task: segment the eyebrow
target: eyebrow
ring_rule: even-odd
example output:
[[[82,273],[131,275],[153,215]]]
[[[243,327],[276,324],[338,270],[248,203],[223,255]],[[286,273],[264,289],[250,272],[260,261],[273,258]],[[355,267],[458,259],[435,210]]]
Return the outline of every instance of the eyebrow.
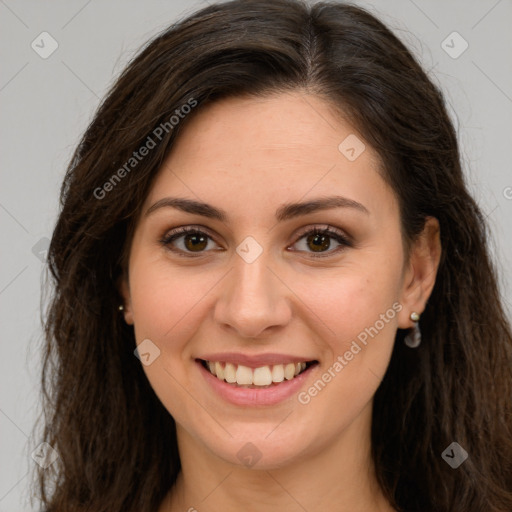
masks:
[[[305,202],[297,203],[287,203],[282,205],[276,210],[275,217],[280,222],[318,211],[336,208],[351,208],[369,215],[368,209],[362,204],[351,199],[340,196],[329,196],[320,198]],[[178,209],[187,213],[194,214],[221,221],[226,222],[228,218],[227,212],[206,203],[198,201],[184,198],[172,197],[166,197],[159,200],[148,209],[145,214],[146,217],[160,208],[167,207]]]

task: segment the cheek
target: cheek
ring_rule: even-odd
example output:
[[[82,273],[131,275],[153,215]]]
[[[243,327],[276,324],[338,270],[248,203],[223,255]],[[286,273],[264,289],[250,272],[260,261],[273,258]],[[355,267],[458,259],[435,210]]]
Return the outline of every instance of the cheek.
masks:
[[[153,339],[169,350],[169,341],[178,330],[182,339],[183,332],[194,325],[193,319],[199,310],[200,303],[205,294],[214,284],[214,280],[211,275],[205,274],[201,278],[196,275],[190,278],[186,270],[173,269],[169,263],[164,260],[148,262],[141,259],[141,263],[134,262],[130,279],[130,285],[136,335],[137,340],[147,338]]]
[[[347,263],[334,279],[330,276],[319,282],[310,304],[311,309],[318,313],[329,330],[330,334],[326,332],[324,339],[329,341],[328,355],[319,378],[325,377],[327,392],[323,392],[321,382],[316,388],[311,390],[311,396],[322,395],[316,402],[317,407],[330,407],[334,403],[344,403],[343,411],[338,412],[342,417],[352,417],[372,398],[388,366],[394,343],[398,319],[398,312],[403,308],[398,301],[400,285],[401,263],[400,253],[395,253],[384,256],[382,252],[371,254],[367,257],[359,257]],[[332,418],[340,419],[337,413]]]
[[[194,334],[204,315],[204,296],[217,279],[206,273],[202,278],[196,274],[194,278],[182,270],[173,269],[166,260],[142,259],[133,261],[130,276],[131,303],[133,307],[135,336],[138,344],[147,339],[151,340],[161,351],[151,364],[142,366],[150,384],[160,401],[174,418],[186,425],[197,415],[195,403],[184,390],[190,386],[187,364],[191,362],[188,341],[193,338]]]
[[[338,271],[321,274],[317,271],[311,272],[299,280],[295,279],[298,294],[306,299],[307,304],[321,319],[330,333],[330,338],[334,340],[331,344],[333,349],[338,352],[346,350],[346,346],[361,333],[378,322],[377,326],[385,338],[396,326],[396,308],[392,307],[399,297],[401,266],[400,258],[384,258],[375,254],[368,257],[355,256],[349,260],[345,261]],[[381,315],[386,317],[382,326]]]
[[[383,283],[382,280],[369,278],[365,275],[363,279],[358,279],[358,276],[353,276],[340,283],[335,299],[328,308],[329,318],[337,335],[337,339],[342,342],[342,348],[349,342],[376,324],[379,331],[383,331],[384,336],[388,324],[395,325],[395,311],[392,307],[397,297],[393,283]],[[363,341],[364,336],[359,337]]]

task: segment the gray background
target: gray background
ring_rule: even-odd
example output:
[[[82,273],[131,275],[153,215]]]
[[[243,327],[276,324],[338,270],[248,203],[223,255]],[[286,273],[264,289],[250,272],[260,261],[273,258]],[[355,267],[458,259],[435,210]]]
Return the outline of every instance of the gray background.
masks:
[[[59,187],[72,152],[109,85],[143,43],[174,20],[204,5],[206,1],[55,1],[51,2],[0,0],[0,45],[1,167],[0,222],[2,233],[2,264],[0,268],[1,345],[0,374],[0,512],[32,511],[28,499],[29,470],[35,463],[30,455],[39,442],[29,438],[39,410],[39,366],[41,335],[39,308],[46,244],[57,216]],[[512,301],[511,274],[512,246],[512,175],[510,168],[512,109],[512,0],[455,0],[449,1],[395,0],[383,2],[356,2],[378,15],[418,56],[436,83],[441,85],[452,107],[452,115],[458,127],[465,169],[473,192],[486,215],[493,235],[492,249],[498,262],[504,299],[509,312]],[[42,46],[40,34],[47,31],[59,44],[53,55],[44,59],[31,47],[32,41]],[[463,41],[450,35],[456,30],[470,46],[459,57],[453,58],[462,48]],[[441,47],[444,40],[450,48],[451,56]],[[49,49],[49,39],[45,39],[44,48]]]

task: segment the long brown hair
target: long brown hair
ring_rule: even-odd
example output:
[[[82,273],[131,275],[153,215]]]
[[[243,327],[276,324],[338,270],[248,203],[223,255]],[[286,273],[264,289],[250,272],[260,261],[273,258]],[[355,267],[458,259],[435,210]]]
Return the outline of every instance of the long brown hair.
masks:
[[[349,4],[321,2],[311,6],[295,0],[236,0],[206,7],[162,32],[130,62],[99,108],[72,157],[61,191],[61,211],[52,237],[48,260],[54,292],[45,317],[45,340],[42,377],[44,430],[38,440],[48,442],[60,455],[56,463],[36,474],[38,495],[47,512],[93,511],[98,512],[154,512],[180,472],[174,420],[157,398],[134,354],[135,344],[133,328],[126,325],[116,308],[122,301],[116,285],[125,268],[135,222],[150,185],[179,133],[203,106],[220,98],[245,94],[264,96],[276,92],[297,90],[315,94],[339,109],[381,157],[383,176],[393,188],[399,201],[404,242],[409,245],[421,230],[428,215],[438,218],[441,230],[442,255],[435,287],[420,321],[423,343],[414,351],[403,344],[404,331],[398,330],[390,365],[374,399],[372,448],[378,479],[388,499],[398,510],[450,512],[510,512],[512,508],[512,334],[498,294],[496,273],[488,253],[488,237],[482,212],[468,193],[462,172],[457,140],[441,91],[432,83],[410,52],[379,20],[361,8]],[[455,440],[470,456],[458,469],[452,469],[440,455]],[[148,143],[149,136],[156,145],[134,165],[132,153]],[[195,105],[186,116],[183,105]],[[179,122],[170,123],[171,116],[179,114]]]

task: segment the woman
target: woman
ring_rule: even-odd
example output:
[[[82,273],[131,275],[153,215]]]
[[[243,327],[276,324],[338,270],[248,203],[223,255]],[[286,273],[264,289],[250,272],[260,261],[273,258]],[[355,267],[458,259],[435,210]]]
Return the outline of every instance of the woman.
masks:
[[[500,302],[495,273],[489,257],[483,216],[464,184],[455,132],[442,96],[406,48],[384,25],[361,8],[335,3],[305,4],[290,0],[239,0],[207,7],[163,32],[130,63],[99,109],[75,153],[62,187],[62,208],[48,253],[55,289],[46,324],[47,343],[43,381],[46,397],[45,438],[60,458],[39,475],[40,494],[47,511],[149,511],[280,510],[503,512],[512,510],[511,331]]]

